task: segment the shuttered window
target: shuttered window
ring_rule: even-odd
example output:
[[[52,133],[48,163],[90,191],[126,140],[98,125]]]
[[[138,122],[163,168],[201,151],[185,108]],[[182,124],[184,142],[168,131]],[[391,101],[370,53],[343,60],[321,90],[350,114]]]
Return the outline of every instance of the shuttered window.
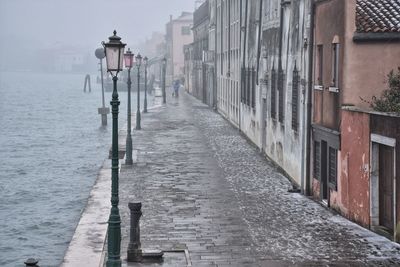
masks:
[[[333,45],[332,43],[332,80],[331,87],[336,88],[340,87],[339,86],[339,48],[340,48],[338,43],[334,43]],[[329,90],[332,91],[336,91],[334,90]]]
[[[276,119],[276,82],[277,84],[276,77],[276,72],[274,68],[274,66],[271,71],[271,117],[275,119]]]
[[[241,102],[244,103],[245,103],[245,86],[246,82],[245,77],[245,68],[241,68]]]
[[[299,92],[299,87],[300,81],[299,70],[298,72],[297,67],[296,64],[293,71],[292,86],[292,129],[296,131],[298,130],[299,119],[298,116],[298,112]]]
[[[314,165],[313,163],[314,178],[318,179],[319,181],[321,178],[321,143],[316,141],[314,143]]]
[[[317,78],[316,85],[323,86],[323,45],[318,45],[317,48],[317,70],[318,70],[317,74]]]
[[[251,98],[250,94],[251,80],[250,76],[251,74],[249,67],[248,69],[247,67],[246,72],[246,82],[247,80],[246,85],[246,103],[249,107],[250,103],[250,96]]]
[[[336,189],[337,185],[337,150],[331,147],[329,147],[329,156],[328,154],[329,160],[329,171],[328,169],[329,181],[330,185]]]
[[[252,68],[251,71],[251,81],[252,79],[251,85],[252,83],[251,90],[251,107],[254,108],[255,108],[256,96],[256,73],[255,68]]]
[[[279,101],[279,122],[283,123],[284,121],[285,116],[284,111],[284,73],[282,69],[280,68],[278,72],[278,83]]]

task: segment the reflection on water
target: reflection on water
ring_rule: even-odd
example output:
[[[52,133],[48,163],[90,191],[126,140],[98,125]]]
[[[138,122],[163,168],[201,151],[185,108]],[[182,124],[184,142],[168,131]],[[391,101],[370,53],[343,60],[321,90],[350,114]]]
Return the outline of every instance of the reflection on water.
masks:
[[[109,127],[100,129],[101,119],[96,110],[101,104],[101,95],[100,86],[92,83],[92,93],[83,93],[84,75],[56,74],[2,73],[0,75],[0,225],[0,266],[22,266],[24,260],[30,257],[40,258],[40,266],[57,266],[62,259],[72,235],[102,162],[107,156],[111,141],[111,125],[110,116],[108,117]],[[126,122],[126,93],[120,92],[121,101],[120,126]],[[110,102],[111,94],[106,93],[106,104]]]

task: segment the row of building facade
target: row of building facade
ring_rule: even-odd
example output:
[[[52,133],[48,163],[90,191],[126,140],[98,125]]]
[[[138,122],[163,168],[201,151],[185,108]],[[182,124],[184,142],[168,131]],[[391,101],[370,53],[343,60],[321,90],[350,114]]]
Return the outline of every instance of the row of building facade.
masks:
[[[372,111],[368,101],[381,94],[387,87],[387,75],[400,66],[400,4],[396,1],[386,0],[208,0],[194,11],[192,25],[193,42],[184,46],[183,74],[187,91],[215,109],[236,127],[268,157],[276,163],[291,179],[295,187],[339,212],[344,216],[366,227],[383,234],[396,241],[400,240],[400,116],[396,114]]]

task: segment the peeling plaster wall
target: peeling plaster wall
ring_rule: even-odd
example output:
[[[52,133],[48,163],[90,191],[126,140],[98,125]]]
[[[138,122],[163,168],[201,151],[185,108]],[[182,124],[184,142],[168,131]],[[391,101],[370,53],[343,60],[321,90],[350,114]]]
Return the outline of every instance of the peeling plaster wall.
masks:
[[[258,46],[260,41],[259,30],[260,25],[259,16],[259,12],[260,0],[248,2],[247,23],[245,45],[246,49],[244,52],[245,54],[242,60],[242,67],[249,68],[254,68],[256,71],[259,59],[258,56]],[[255,95],[256,103],[254,108],[242,102],[241,103],[241,131],[255,144],[259,147],[261,147],[260,134],[261,123],[260,118],[261,97],[260,92],[259,80],[257,80],[258,85],[256,85]]]
[[[304,121],[306,109],[306,94],[308,83],[307,79],[308,69],[308,47],[304,47],[304,40],[309,37],[309,26],[310,0],[293,1],[283,6],[282,45],[280,52],[280,0],[264,1],[262,24],[262,46],[264,61],[258,73],[258,77],[263,79],[266,83],[259,83],[257,90],[256,113],[243,109],[242,120],[242,131],[259,146],[265,151],[266,155],[278,164],[297,184],[301,185],[302,169],[301,165],[304,160],[303,142],[305,142],[305,125]],[[277,115],[276,119],[271,117],[271,71],[274,67],[277,72],[280,59],[284,75],[284,118],[283,123],[278,121],[278,110],[279,102],[277,96],[276,101]],[[292,86],[293,72],[295,63],[300,76],[298,108],[298,128],[296,132],[292,127]],[[265,124],[265,131],[260,130]],[[266,119],[263,125],[262,119]],[[281,51],[281,59],[279,56]]]
[[[368,227],[370,223],[370,158],[370,115],[365,113],[342,110],[341,135],[341,152],[338,158],[341,163],[338,184],[338,191],[331,195],[331,206],[341,212],[349,218],[364,226]]]

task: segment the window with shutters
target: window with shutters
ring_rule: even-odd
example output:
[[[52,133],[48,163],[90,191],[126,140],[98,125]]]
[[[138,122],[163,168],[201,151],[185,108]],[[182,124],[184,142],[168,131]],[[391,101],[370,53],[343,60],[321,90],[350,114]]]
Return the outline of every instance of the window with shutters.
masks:
[[[252,82],[251,91],[251,107],[254,108],[255,108],[256,97],[255,93],[256,95],[256,72],[254,66],[251,70],[251,78]]]
[[[339,90],[339,48],[340,48],[338,43],[333,43],[332,46],[332,80],[331,84],[329,88],[329,91],[334,92],[338,92]]]
[[[297,69],[296,63],[293,71],[292,86],[292,129],[295,131],[299,130],[298,129],[299,120],[298,111],[299,93],[300,77],[299,72]]]
[[[245,87],[246,83],[245,78],[245,68],[242,67],[241,70],[241,103],[245,103]]]
[[[278,81],[279,105],[279,122],[283,123],[284,121],[285,116],[284,111],[285,107],[284,106],[284,73],[282,68],[280,68],[278,72]]]
[[[276,77],[276,72],[274,68],[274,66],[271,71],[271,117],[275,119],[276,119],[276,82],[277,84]]]
[[[321,146],[320,142],[316,141],[314,143],[314,162],[313,166],[314,178],[320,180],[321,176]]]
[[[328,176],[330,185],[336,190],[337,190],[337,150],[331,147],[329,147],[329,156],[328,154],[329,159]]]
[[[314,88],[318,90],[323,90],[323,45],[318,45],[317,48],[317,55],[316,69],[317,71],[316,76],[315,87]]]
[[[251,83],[250,76],[250,69],[248,68],[246,68],[246,105],[250,106],[250,81]]]

